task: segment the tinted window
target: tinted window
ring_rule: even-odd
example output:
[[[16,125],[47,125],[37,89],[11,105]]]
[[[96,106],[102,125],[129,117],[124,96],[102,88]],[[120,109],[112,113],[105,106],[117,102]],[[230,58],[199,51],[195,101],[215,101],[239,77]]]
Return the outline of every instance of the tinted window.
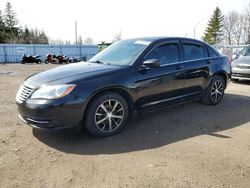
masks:
[[[243,55],[244,56],[250,56],[250,48],[248,47],[247,47],[244,52]]]
[[[157,47],[146,56],[146,59],[159,59],[162,66],[163,65],[178,62],[179,60],[178,45],[176,44],[168,44],[164,45]]]
[[[184,55],[184,60],[186,61],[191,60],[204,58],[206,57],[204,53],[203,47],[199,45],[189,44],[185,44],[183,45]]]
[[[218,57],[218,52],[217,52],[213,49],[210,47],[208,47],[209,56],[212,57]]]

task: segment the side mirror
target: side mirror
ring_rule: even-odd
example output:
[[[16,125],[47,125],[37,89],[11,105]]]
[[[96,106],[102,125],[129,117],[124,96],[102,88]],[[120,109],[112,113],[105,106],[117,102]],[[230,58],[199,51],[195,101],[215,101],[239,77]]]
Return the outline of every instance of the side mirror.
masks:
[[[237,54],[233,54],[232,57],[232,59],[233,61],[237,59],[238,57],[238,55]]]
[[[144,61],[142,65],[142,68],[146,69],[145,68],[147,69],[148,67],[149,69],[152,68],[156,68],[160,67],[160,60],[158,59],[150,59],[145,61]]]

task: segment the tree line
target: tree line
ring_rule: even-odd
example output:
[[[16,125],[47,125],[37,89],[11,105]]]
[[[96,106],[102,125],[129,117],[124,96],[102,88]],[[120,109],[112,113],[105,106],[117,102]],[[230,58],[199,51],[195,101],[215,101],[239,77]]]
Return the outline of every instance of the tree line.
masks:
[[[222,12],[219,7],[216,7],[209,21],[206,29],[202,38],[204,41],[212,45],[217,45],[222,44],[231,45],[250,44],[250,2],[249,5],[245,7],[243,11],[242,12],[238,12],[234,10],[229,12],[225,15],[222,14]]]
[[[18,21],[17,16],[13,10],[10,2],[7,2],[6,7],[3,11],[1,9],[0,12],[0,43],[15,44],[48,44],[49,42],[48,38],[43,30],[34,29],[30,29],[26,26],[23,28],[18,26],[19,22]]]

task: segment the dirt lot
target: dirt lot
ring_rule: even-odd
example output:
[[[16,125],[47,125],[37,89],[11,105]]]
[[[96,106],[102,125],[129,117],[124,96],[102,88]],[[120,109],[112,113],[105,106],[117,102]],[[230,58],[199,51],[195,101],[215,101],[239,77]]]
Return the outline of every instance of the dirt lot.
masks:
[[[73,130],[68,130],[52,132],[34,130],[20,121],[17,117],[17,112],[15,104],[15,95],[18,88],[23,79],[33,73],[48,69],[56,65],[0,65],[0,187],[88,187],[157,187],[246,187],[250,188],[250,82],[236,83],[230,83],[223,101],[220,105],[211,107],[196,102],[149,114],[131,120],[125,130],[120,134],[108,138],[100,139],[93,138],[86,133],[80,133]]]

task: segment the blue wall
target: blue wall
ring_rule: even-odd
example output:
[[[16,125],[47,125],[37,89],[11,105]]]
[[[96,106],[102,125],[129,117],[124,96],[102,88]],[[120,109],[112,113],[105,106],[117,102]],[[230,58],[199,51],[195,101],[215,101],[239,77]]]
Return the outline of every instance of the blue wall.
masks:
[[[97,54],[98,50],[97,45],[36,45],[16,44],[0,44],[0,63],[13,63],[20,62],[20,60],[23,54],[30,55],[40,55],[43,61],[44,61],[45,55],[48,53],[56,54],[56,55],[60,54],[67,55],[73,57],[87,57],[87,60],[96,54]]]

